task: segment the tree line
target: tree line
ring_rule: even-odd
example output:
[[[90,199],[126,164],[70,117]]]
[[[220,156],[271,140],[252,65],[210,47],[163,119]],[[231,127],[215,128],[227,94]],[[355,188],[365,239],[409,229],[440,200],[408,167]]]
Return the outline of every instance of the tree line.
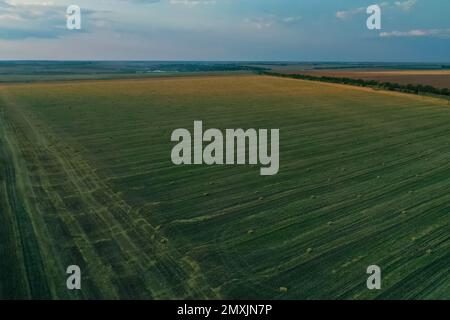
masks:
[[[437,95],[450,96],[450,90],[447,88],[437,88],[429,85],[415,84],[409,84],[405,85],[396,83],[373,80],[366,80],[353,78],[325,76],[318,76],[299,74],[288,74],[266,71],[259,71],[258,74],[266,75],[297,79],[317,81],[351,85],[363,87],[370,87],[376,89],[380,89],[415,94],[419,95],[424,93]]]

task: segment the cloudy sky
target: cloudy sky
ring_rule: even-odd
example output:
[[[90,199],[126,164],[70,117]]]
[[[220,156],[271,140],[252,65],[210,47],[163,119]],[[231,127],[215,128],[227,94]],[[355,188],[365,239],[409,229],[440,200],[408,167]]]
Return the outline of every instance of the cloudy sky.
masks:
[[[87,59],[140,60],[276,60],[317,61],[397,61],[450,62],[450,0],[390,0],[381,2],[358,0],[68,0],[0,0],[0,60],[9,59],[68,59],[83,60]],[[82,30],[68,30],[66,26],[66,8],[70,5],[79,5],[82,11]],[[382,9],[382,30],[367,30],[366,23],[368,6],[377,3]]]

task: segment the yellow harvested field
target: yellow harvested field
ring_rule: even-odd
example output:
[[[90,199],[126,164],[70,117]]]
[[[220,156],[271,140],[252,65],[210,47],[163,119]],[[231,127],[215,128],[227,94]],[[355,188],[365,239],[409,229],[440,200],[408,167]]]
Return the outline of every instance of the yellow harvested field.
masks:
[[[425,85],[429,85],[438,88],[450,88],[450,70],[396,70],[374,71],[359,71],[351,70],[353,71],[333,70],[308,70],[308,71],[296,69],[281,69],[275,71],[290,74],[299,74],[315,76],[341,77],[366,80],[374,80],[382,82],[388,82],[401,84],[405,85],[409,84],[418,85],[418,84]]]

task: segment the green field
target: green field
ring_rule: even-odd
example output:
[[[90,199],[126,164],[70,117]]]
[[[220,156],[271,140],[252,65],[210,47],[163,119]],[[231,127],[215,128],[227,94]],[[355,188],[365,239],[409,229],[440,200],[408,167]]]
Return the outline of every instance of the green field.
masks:
[[[311,299],[449,299],[450,294],[450,106],[444,100],[321,83],[261,76],[201,76],[169,78],[2,85],[0,91],[0,298],[122,299],[228,298]],[[177,128],[192,128],[194,120],[201,120],[207,128],[280,128],[280,172],[274,176],[259,176],[259,166],[174,166],[170,160],[172,131]],[[369,291],[366,287],[366,267],[374,263],[382,268],[382,291]],[[82,271],[82,291],[66,290],[66,266],[78,264]]]

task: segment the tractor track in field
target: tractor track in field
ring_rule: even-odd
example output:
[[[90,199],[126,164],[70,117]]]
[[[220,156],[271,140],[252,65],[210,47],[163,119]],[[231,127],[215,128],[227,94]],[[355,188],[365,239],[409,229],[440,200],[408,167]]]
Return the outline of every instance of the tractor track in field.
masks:
[[[7,165],[1,167],[6,178],[7,193],[12,213],[16,218],[21,240],[16,246],[23,248],[23,264],[27,273],[29,298],[72,298],[89,297],[114,299],[123,297],[146,298],[213,298],[218,296],[208,286],[195,261],[170,247],[170,241],[163,234],[140,215],[141,208],[133,208],[106,184],[84,160],[74,156],[74,151],[55,137],[35,119],[30,119],[2,88],[0,92],[0,98],[4,105],[1,116],[2,149],[7,146],[3,141],[9,140],[8,145],[11,150],[1,150],[5,154],[14,154],[21,159],[3,156]],[[71,295],[65,288],[65,268],[72,264],[79,264],[86,280],[82,293]],[[16,182],[16,166],[20,166],[20,175],[27,185],[19,189]],[[60,183],[52,181],[56,175]],[[30,164],[34,169],[30,173]],[[65,236],[64,241],[58,236]],[[54,276],[55,271],[61,276]]]
[[[23,283],[25,288],[17,297],[20,298],[36,298],[43,299],[51,297],[45,274],[43,262],[39,245],[30,216],[23,204],[24,201],[18,186],[17,180],[16,169],[14,165],[14,156],[13,156],[10,143],[7,138],[5,127],[4,113],[1,109],[0,118],[0,142],[1,174],[5,187],[5,199],[9,208],[15,228],[12,228],[14,234],[7,235],[18,239],[19,244],[16,253],[10,252],[3,252],[3,260],[8,261],[7,254],[20,256],[19,261],[23,261],[23,266],[17,265],[12,268],[17,274],[13,276],[17,278],[19,273],[22,279],[15,279],[19,283]],[[11,291],[17,283],[11,283],[9,287],[4,289],[3,295],[9,295]],[[8,277],[14,275],[5,275]]]

